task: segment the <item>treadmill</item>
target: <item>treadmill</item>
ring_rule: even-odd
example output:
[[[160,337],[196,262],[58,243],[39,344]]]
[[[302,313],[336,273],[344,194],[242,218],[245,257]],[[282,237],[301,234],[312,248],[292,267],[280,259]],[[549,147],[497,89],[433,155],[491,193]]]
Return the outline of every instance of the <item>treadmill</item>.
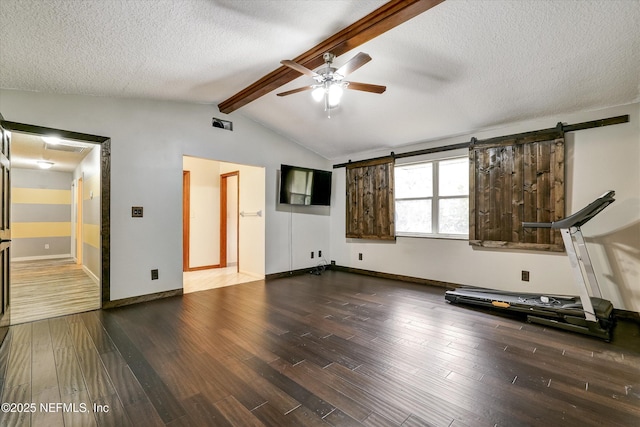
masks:
[[[558,221],[545,223],[533,222],[522,222],[523,228],[551,228],[560,230],[578,290],[579,296],[561,296],[545,294],[517,293],[478,288],[459,288],[445,292],[445,300],[451,303],[462,303],[502,309],[513,312],[526,313],[528,322],[554,327],[598,337],[608,342],[611,338],[611,330],[614,323],[612,302],[601,298],[602,296],[580,227],[593,218],[614,201],[615,191],[608,191],[584,208],[572,215]],[[587,282],[591,290],[591,297],[587,286]]]

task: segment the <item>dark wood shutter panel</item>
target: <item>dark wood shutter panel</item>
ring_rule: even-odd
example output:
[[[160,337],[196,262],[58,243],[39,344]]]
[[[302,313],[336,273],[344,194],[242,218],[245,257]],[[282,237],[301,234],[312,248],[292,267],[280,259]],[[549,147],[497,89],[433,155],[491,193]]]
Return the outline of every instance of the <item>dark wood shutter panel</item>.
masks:
[[[348,164],[346,168],[346,238],[353,238],[387,240],[395,240],[394,201],[394,161],[392,157],[371,161]]]
[[[553,130],[541,131],[480,141],[473,139],[470,148],[470,224],[469,241],[471,245],[487,247],[499,247],[556,251],[564,251],[564,246],[559,231],[547,228],[523,229],[522,222],[551,222],[565,217],[564,167],[564,134],[560,128]]]

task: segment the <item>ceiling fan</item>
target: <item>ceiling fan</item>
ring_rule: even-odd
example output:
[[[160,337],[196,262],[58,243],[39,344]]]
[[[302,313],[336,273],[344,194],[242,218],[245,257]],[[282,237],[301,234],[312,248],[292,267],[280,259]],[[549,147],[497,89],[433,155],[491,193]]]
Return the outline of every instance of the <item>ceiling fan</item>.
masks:
[[[330,118],[330,110],[338,106],[344,89],[356,90],[381,94],[386,90],[386,86],[346,81],[343,79],[348,75],[368,62],[372,59],[368,54],[360,52],[354,57],[338,69],[332,66],[335,55],[329,52],[327,52],[322,55],[325,62],[325,66],[316,72],[309,69],[291,60],[284,60],[280,63],[314,79],[316,83],[311,85],[283,92],[277,94],[277,96],[285,96],[304,91],[312,90],[312,96],[317,102],[324,101],[324,108]]]

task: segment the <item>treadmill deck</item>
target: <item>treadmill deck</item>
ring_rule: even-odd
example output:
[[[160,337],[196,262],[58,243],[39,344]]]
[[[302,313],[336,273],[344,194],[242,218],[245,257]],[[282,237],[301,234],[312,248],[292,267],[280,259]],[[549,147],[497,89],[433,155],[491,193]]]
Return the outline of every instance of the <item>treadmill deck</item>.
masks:
[[[562,317],[566,315],[584,317],[582,305],[578,297],[553,295],[549,294],[544,295],[528,293],[512,293],[480,288],[459,288],[454,290],[446,291],[445,296],[446,300],[453,303],[464,303],[506,309],[549,317]],[[597,318],[604,319],[609,319],[613,310],[612,302],[600,298],[590,297]],[[549,302],[543,302],[541,297],[547,297]]]

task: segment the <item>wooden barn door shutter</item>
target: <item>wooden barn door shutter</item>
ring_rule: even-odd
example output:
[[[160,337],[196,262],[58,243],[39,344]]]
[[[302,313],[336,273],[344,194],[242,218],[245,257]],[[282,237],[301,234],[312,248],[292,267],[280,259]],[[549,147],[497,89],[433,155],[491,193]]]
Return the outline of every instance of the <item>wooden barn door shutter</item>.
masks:
[[[553,129],[489,139],[481,141],[473,139],[470,146],[470,226],[469,241],[471,245],[555,251],[563,251],[564,247],[559,230],[539,228],[535,229],[523,229],[522,222],[550,222],[562,219],[565,215],[564,166],[564,134],[560,123],[557,128]]]
[[[349,164],[346,167],[346,237],[351,238],[395,240],[394,211],[394,160],[391,156],[387,158]]]

